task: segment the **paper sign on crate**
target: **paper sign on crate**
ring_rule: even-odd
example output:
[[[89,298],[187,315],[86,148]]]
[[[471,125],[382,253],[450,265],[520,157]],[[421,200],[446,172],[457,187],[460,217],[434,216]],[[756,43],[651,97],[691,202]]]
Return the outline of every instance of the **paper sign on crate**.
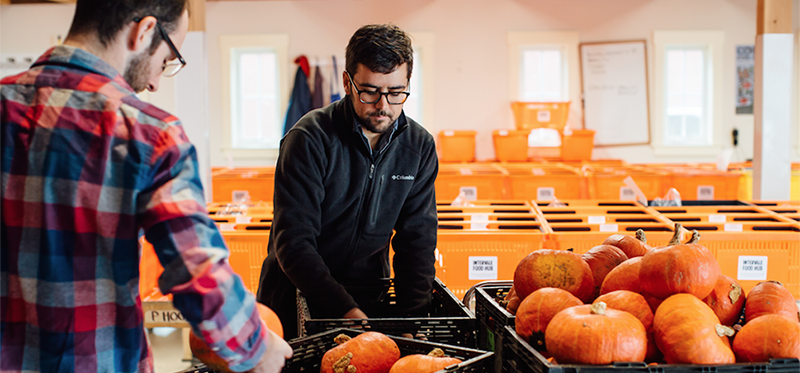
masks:
[[[459,192],[464,194],[464,199],[468,201],[473,201],[478,199],[478,191],[476,186],[463,186],[459,188]]]
[[[759,281],[767,280],[768,258],[767,256],[739,256],[738,261],[738,268],[737,279],[740,280],[761,280]]]
[[[497,280],[498,276],[498,256],[477,256],[475,257],[471,256],[467,259],[469,260],[469,280]]]
[[[550,187],[538,187],[537,190],[537,200],[544,201],[551,201],[555,199],[555,192],[554,188]]]
[[[186,320],[178,310],[172,309],[167,309],[163,310],[147,310],[143,312],[146,324],[173,324],[179,326],[186,324]]]
[[[714,186],[703,185],[699,185],[697,188],[697,200],[714,200],[715,189]]]

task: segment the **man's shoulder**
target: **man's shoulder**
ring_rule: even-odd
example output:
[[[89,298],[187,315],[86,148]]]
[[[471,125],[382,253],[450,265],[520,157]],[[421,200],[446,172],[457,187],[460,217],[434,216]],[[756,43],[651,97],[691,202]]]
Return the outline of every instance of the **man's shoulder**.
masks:
[[[405,132],[406,136],[404,136],[405,140],[409,142],[409,145],[415,148],[424,148],[430,146],[435,146],[434,138],[426,128],[413,119],[406,116],[407,128]]]

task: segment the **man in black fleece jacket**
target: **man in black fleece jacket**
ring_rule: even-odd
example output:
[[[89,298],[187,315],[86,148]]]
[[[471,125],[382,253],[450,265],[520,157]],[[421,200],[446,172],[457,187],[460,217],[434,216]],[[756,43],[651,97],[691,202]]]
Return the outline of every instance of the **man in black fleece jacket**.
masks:
[[[342,75],[346,97],[321,109],[315,110],[302,117],[282,140],[275,175],[274,213],[267,258],[263,262],[258,300],[273,309],[282,320],[286,340],[297,336],[296,288],[304,294],[313,318],[350,318],[385,317],[389,315],[369,315],[372,310],[362,309],[368,303],[347,292],[344,286],[389,277],[389,242],[395,253],[393,260],[398,316],[424,316],[430,311],[437,224],[434,183],[438,170],[438,161],[433,138],[423,127],[403,114],[403,104],[408,97],[413,58],[411,42],[407,34],[394,25],[370,25],[360,28],[350,39],[346,52],[346,68]]]

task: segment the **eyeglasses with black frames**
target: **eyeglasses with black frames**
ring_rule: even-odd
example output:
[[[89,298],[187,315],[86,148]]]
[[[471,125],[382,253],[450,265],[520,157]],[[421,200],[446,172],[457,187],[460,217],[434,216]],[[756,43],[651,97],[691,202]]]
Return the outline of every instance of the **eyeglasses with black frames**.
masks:
[[[162,37],[167,44],[172,53],[177,57],[173,60],[165,61],[162,66],[162,75],[166,77],[171,77],[176,75],[186,64],[186,62],[177,49],[166,31],[158,21],[157,21],[156,25]],[[144,18],[134,18],[134,22],[139,22]]]
[[[359,90],[354,80],[350,74],[346,72],[349,79],[358,94],[359,102],[366,104],[377,104],[382,98],[382,96],[386,96],[387,102],[392,105],[401,105],[408,99],[410,92],[406,91],[400,92],[392,91],[384,92],[364,90]]]

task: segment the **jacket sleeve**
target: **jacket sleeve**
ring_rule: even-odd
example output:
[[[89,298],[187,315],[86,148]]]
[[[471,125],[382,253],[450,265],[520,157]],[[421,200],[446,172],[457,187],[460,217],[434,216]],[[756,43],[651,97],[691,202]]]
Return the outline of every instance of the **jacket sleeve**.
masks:
[[[315,142],[309,134],[299,129],[293,129],[283,138],[275,173],[273,232],[273,244],[278,262],[284,272],[291,281],[306,297],[326,306],[331,313],[343,315],[358,305],[341,284],[333,278],[329,269],[317,250],[317,239],[321,230],[321,205],[325,195],[323,180],[327,159],[319,141]]]
[[[195,151],[178,124],[162,130],[154,146],[154,152],[150,160],[150,186],[137,196],[137,219],[148,241],[153,245],[160,262],[165,269],[158,282],[163,294],[173,294],[173,304],[181,312],[193,329],[228,365],[232,371],[244,371],[254,368],[266,349],[267,330],[257,311],[254,295],[246,290],[240,277],[234,273],[228,262],[229,252],[214,222],[209,218],[206,210]]]
[[[395,229],[396,233],[392,241],[392,247],[395,252],[393,263],[395,278],[395,287],[399,311],[409,316],[423,316],[429,311],[431,299],[432,283],[435,275],[434,258],[437,236],[437,215],[434,183],[438,173],[438,160],[432,138],[423,153],[420,167],[411,190],[402,207]]]

